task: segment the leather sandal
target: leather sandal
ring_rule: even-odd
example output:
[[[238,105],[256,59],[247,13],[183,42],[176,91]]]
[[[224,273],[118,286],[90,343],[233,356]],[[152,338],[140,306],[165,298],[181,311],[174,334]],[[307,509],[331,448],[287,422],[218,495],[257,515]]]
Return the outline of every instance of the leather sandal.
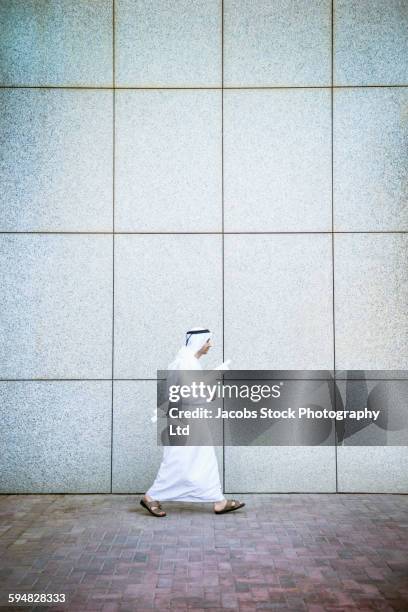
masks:
[[[227,500],[226,504],[222,510],[214,511],[215,514],[223,514],[229,512],[234,511],[245,506],[245,502],[240,502],[237,500]]]
[[[148,512],[154,516],[158,517],[162,517],[166,516],[166,512],[163,511],[160,502],[155,500],[149,501],[142,499],[141,498],[140,503]]]

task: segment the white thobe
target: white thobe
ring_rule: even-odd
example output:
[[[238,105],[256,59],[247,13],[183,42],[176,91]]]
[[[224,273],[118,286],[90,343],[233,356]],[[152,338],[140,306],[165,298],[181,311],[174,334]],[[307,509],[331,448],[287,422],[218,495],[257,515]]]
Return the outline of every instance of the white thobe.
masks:
[[[222,501],[224,497],[220,481],[217,459],[213,446],[163,446],[163,458],[156,479],[146,494],[158,501],[209,502]],[[202,369],[197,358],[192,355],[178,363],[177,369],[184,370]]]

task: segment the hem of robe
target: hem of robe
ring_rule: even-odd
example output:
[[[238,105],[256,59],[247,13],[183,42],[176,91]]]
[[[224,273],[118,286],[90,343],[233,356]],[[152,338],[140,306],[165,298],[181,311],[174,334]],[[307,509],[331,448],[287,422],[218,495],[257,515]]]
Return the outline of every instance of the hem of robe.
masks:
[[[158,501],[193,502],[201,503],[222,501],[225,499],[222,490],[214,447],[210,446],[189,446],[179,447],[164,447],[162,462],[154,482],[146,494]],[[198,474],[197,461],[203,462],[206,467],[205,474]]]
[[[145,493],[157,501],[167,501],[195,503],[209,503],[209,502],[213,503],[225,500],[225,498],[223,495],[220,497],[205,497],[205,498],[186,496],[168,497],[159,494],[155,494],[153,490],[149,490]]]

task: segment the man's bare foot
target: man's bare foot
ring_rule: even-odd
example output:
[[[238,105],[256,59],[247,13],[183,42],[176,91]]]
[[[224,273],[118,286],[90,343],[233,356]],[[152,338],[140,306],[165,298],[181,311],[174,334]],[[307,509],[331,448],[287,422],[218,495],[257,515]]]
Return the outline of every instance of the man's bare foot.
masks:
[[[225,499],[221,501],[214,504],[214,512],[217,514],[221,514],[229,512],[236,510],[245,506],[245,503],[237,500],[231,500]]]
[[[214,503],[214,511],[219,511],[225,508],[227,501],[228,500],[224,499],[220,501]]]
[[[146,494],[142,498],[140,502],[143,507],[149,512],[155,516],[160,516],[158,517],[166,516],[166,512],[164,512],[159,501],[154,500],[153,498]]]

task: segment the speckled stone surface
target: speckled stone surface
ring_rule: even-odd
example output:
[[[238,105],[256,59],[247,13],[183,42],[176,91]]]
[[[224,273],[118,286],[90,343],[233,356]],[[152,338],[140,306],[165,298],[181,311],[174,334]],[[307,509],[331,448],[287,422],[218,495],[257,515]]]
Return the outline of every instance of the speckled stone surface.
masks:
[[[331,125],[330,92],[326,90],[292,90],[248,91],[227,91],[224,95],[224,138],[225,230],[230,231],[331,231]]]
[[[2,35],[0,41],[0,55],[2,59],[0,67],[0,84],[5,85],[111,85],[113,64],[112,59],[112,0],[22,0],[3,0],[0,4],[0,21],[2,25]]]
[[[0,412],[2,425],[0,429],[1,466],[0,493],[52,492],[59,493],[110,492],[111,389],[111,381],[26,381],[10,382],[0,381]]]
[[[10,231],[112,231],[112,93],[107,91],[23,89],[0,90],[0,180],[2,184],[0,200],[0,229]]]
[[[2,340],[0,344],[0,377],[5,378],[86,378],[111,376],[112,332],[112,236],[101,235],[1,234],[0,239],[0,282],[2,289],[0,297],[0,326],[2,330]]]
[[[155,446],[154,428],[149,419],[155,403],[155,380],[115,381],[112,430],[111,381],[52,387],[42,397],[31,378],[111,378],[126,378],[155,379],[159,368],[165,369],[183,343],[185,331],[193,325],[209,325],[216,345],[202,362],[205,369],[222,362],[222,341],[233,368],[331,369],[335,358],[337,368],[408,368],[408,304],[407,235],[394,233],[408,230],[406,144],[408,73],[408,8],[405,0],[223,0],[3,0],[0,4],[1,41],[0,94],[0,378],[29,379],[26,387],[2,386],[7,427],[5,442],[15,445],[6,458],[7,484],[20,491],[110,491],[110,454],[113,450],[113,487],[116,492],[131,492],[148,487],[160,462],[161,450]],[[343,491],[408,491],[406,447],[365,447],[339,447],[336,467],[330,448],[227,448],[226,474],[229,490],[332,491],[336,474]],[[299,593],[272,591],[273,606],[320,612],[322,607],[407,610],[400,594],[384,579],[385,596],[367,601],[373,585],[340,584],[334,595],[313,586],[304,600]],[[178,581],[170,591],[178,608],[262,607],[269,603],[262,588],[253,593],[248,583],[225,595],[226,583],[210,575],[203,591],[187,594],[187,586]],[[58,565],[58,551],[50,566],[57,576],[66,571],[75,586],[82,581],[91,591],[101,572],[111,571],[105,593],[91,593],[86,608],[113,612],[110,587],[135,570],[107,558],[90,568]],[[352,87],[334,90],[334,227],[340,231],[385,232],[335,235],[333,279],[331,173],[331,11],[334,7],[334,83]],[[135,608],[128,597],[147,587],[141,573],[130,583],[121,611]],[[254,573],[260,561],[258,542],[219,560],[227,564],[239,554],[255,555]],[[142,606],[164,607],[168,594],[163,591],[137,602]],[[337,580],[335,573],[350,552],[347,546],[323,578]],[[355,580],[361,561],[361,539],[358,534],[356,560],[345,580]],[[112,230],[114,213],[116,230],[131,233],[115,236],[115,262],[112,236],[91,233]],[[178,561],[193,561],[183,548],[169,553]],[[384,441],[401,443],[399,431],[386,431]],[[284,590],[294,577],[284,574],[275,588]],[[376,430],[353,433],[361,445]],[[322,572],[321,551],[314,550],[315,572]],[[39,578],[27,569],[19,587]],[[115,522],[107,538],[123,537]],[[113,56],[119,90],[113,95]],[[145,557],[150,571],[161,559]],[[80,550],[80,563],[96,549]],[[191,590],[203,588],[200,574]],[[213,552],[205,558],[213,571]],[[354,507],[365,512],[368,501]],[[167,575],[159,590],[169,588]],[[218,585],[225,593],[210,593]],[[18,231],[44,234],[6,234]],[[174,235],[148,235],[160,231]]]
[[[123,86],[220,86],[222,81],[221,49],[222,45],[221,31],[222,23],[221,0],[176,0],[169,0],[115,0],[115,8],[116,84]]]
[[[271,86],[282,85],[289,86],[309,85],[326,86],[330,84],[331,62],[331,2],[327,0],[310,0],[306,2],[299,0],[280,0],[272,2],[268,0],[224,0],[224,83],[228,86]]]
[[[375,447],[369,446],[339,446],[337,450],[338,488],[339,492],[398,493],[408,493],[408,446],[379,446]]]
[[[151,417],[156,410],[157,400],[157,381],[114,381],[114,388],[113,455],[113,493],[123,493],[144,492],[151,486],[155,478],[161,462],[164,447],[157,445],[157,424],[151,422]],[[222,447],[214,447],[218,459],[220,478],[222,483],[222,469],[223,451]]]
[[[405,0],[372,0],[364,2],[360,0],[336,0],[334,15],[334,83],[338,85],[408,85],[408,64],[406,60],[408,53],[408,7]]]
[[[334,99],[334,212],[335,230],[340,231],[408,230],[408,176],[406,146],[408,131],[408,88],[366,88],[364,89],[335,90]]]
[[[408,326],[406,314],[408,299],[408,236],[399,234],[337,234],[335,238],[334,258],[335,262],[335,306],[336,328],[336,368],[341,369],[392,369],[401,370],[408,369]]]
[[[214,346],[203,360],[203,367],[207,369],[219,365],[222,361],[222,293],[221,236],[199,235],[121,235],[115,237],[115,378],[156,378],[158,369],[166,369],[185,340],[185,333],[190,327],[206,325],[214,334]]]
[[[156,397],[157,383],[153,381],[114,381],[113,456],[113,492],[118,493],[145,492],[151,485],[159,467],[162,455],[162,447],[157,445],[157,424],[152,422],[151,418],[156,408],[157,401]]]
[[[225,451],[225,492],[241,493],[288,492],[334,492],[336,488],[336,459],[334,446],[281,446],[277,447],[269,446],[254,446],[250,447],[236,446],[226,446]],[[259,469],[262,464],[266,469]]]
[[[116,95],[116,158],[115,229],[121,231],[220,231],[222,207],[221,170],[221,92],[204,90],[194,91],[163,91],[118,91]]]
[[[329,235],[225,235],[225,357],[233,359],[232,366],[236,369],[333,369],[332,307],[331,292],[331,239]]]
[[[66,603],[37,607],[43,609],[68,612],[127,612],[151,610],[227,610],[251,611],[274,609],[296,612],[346,612],[357,610],[364,612],[405,612],[408,604],[407,567],[407,521],[408,497],[400,495],[303,494],[295,495],[239,495],[247,504],[242,510],[221,516],[213,515],[210,504],[165,504],[169,515],[160,520],[147,514],[139,505],[139,496],[7,496],[0,499],[0,516],[2,573],[0,600],[6,602],[8,593],[66,593]]]

